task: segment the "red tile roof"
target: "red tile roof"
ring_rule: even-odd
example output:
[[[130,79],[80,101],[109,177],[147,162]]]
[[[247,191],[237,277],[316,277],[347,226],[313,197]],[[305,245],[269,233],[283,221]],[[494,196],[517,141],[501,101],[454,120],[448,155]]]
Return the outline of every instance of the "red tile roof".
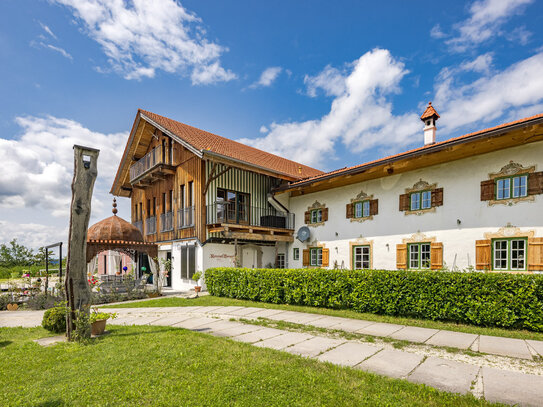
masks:
[[[426,109],[422,115],[421,118],[421,120],[425,120],[425,119],[430,117],[435,116],[438,118],[440,118],[439,114],[437,112],[432,105],[432,101],[431,103],[430,101]]]
[[[346,172],[360,168],[378,165],[386,161],[397,159],[398,160],[417,152],[424,154],[425,150],[431,149],[433,150],[441,146],[466,139],[468,139],[482,134],[494,131],[504,128],[543,118],[543,113],[496,126],[450,139],[440,142],[424,146],[386,157],[361,164],[355,166],[347,167],[325,173],[305,179],[289,183],[289,184],[287,189],[298,186],[299,184],[316,181],[323,178],[327,178],[341,175]]]
[[[287,159],[240,143],[217,135],[159,115],[154,113],[140,109],[137,111],[174,134],[201,152],[209,151],[216,154],[262,168],[266,169],[275,173],[283,174],[295,179],[301,179],[322,174],[323,172],[305,165]]]

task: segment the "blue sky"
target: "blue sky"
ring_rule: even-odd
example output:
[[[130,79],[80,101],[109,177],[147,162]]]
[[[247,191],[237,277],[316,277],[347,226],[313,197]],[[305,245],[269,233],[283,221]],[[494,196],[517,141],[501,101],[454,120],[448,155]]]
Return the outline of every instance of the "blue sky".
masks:
[[[91,223],[109,215],[110,204],[109,188],[137,108],[141,107],[215,133],[277,153],[326,171],[355,164],[422,145],[422,123],[417,119],[430,99],[441,116],[436,137],[440,140],[543,112],[543,3],[532,0],[482,0],[462,2],[382,1],[297,1],[293,2],[134,0],[3,0],[0,16],[1,93],[0,158],[6,169],[0,175],[0,242],[15,237],[34,247],[66,237],[72,168],[72,145],[77,142],[102,149]],[[129,220],[128,203],[125,198],[120,206],[122,216]]]

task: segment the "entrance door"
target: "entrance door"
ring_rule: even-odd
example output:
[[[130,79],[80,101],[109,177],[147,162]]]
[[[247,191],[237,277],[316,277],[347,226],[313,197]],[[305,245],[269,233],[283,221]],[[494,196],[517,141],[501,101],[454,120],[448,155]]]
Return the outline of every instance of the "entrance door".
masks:
[[[254,247],[243,247],[242,250],[242,267],[245,268],[255,268],[257,263],[256,251]]]
[[[171,287],[172,283],[172,271],[170,271],[167,276],[165,280],[165,285],[163,286],[170,287]],[[167,252],[166,255],[166,259],[171,261],[172,258],[171,253],[172,252]]]

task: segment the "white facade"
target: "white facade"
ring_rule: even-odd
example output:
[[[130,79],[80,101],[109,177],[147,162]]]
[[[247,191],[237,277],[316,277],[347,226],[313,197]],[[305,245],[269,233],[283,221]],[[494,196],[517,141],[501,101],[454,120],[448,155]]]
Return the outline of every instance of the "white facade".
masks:
[[[289,246],[289,268],[302,267],[302,250],[315,246],[322,246],[329,249],[329,268],[351,268],[351,244],[367,244],[372,246],[372,269],[396,269],[396,246],[405,240],[420,241],[434,240],[443,244],[443,261],[445,267],[464,269],[475,265],[475,240],[484,239],[486,233],[519,233],[530,232],[531,236],[543,237],[543,195],[534,195],[530,200],[508,204],[491,204],[481,200],[481,181],[489,179],[489,174],[498,172],[512,161],[526,167],[535,166],[535,171],[543,171],[543,142],[536,142],[404,173],[392,175],[351,185],[289,198],[287,192],[276,196],[295,214],[296,230],[305,225],[304,214],[316,201],[328,208],[328,220],[321,225],[315,226],[308,225],[311,231],[310,239],[303,243],[297,240]],[[407,213],[399,210],[399,196],[421,180],[443,189],[443,205],[420,215]],[[378,214],[365,221],[346,219],[346,204],[362,192],[378,200]],[[293,248],[299,248],[299,260],[292,259]]]

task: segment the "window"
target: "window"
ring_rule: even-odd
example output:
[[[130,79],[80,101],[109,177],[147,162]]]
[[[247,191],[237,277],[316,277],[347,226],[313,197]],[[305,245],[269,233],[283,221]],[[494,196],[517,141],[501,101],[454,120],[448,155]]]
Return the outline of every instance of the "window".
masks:
[[[322,266],[322,248],[310,248],[310,265],[313,266]]]
[[[413,210],[427,209],[431,208],[431,199],[432,191],[423,191],[421,192],[415,192],[410,195],[410,209]]]
[[[217,191],[217,203],[216,207],[217,215],[217,220],[226,221],[239,224],[249,223],[250,209],[250,196],[249,194],[218,188]]]
[[[299,248],[293,248],[293,259],[295,260],[299,260]]]
[[[322,222],[322,209],[313,209],[315,210],[311,210],[311,223],[318,223]]]
[[[498,200],[523,197],[527,196],[527,175],[513,176],[515,177],[500,178],[496,180],[496,199]]]
[[[370,269],[370,246],[365,245],[363,246],[353,246],[353,269],[357,270],[364,269]]]
[[[430,255],[431,247],[430,243],[414,243],[408,245],[408,262],[409,269],[430,269]]]
[[[356,202],[354,205],[354,217],[357,218],[362,218],[369,217],[370,215],[370,202],[371,201],[367,200],[366,201]]]
[[[510,270],[521,271],[526,270],[526,239],[518,238],[511,239],[497,239],[493,240],[493,270],[503,270],[505,271]]]
[[[281,268],[281,269],[285,268],[285,255],[284,253],[280,253],[276,255],[278,256],[277,257],[276,262],[277,268]]]

